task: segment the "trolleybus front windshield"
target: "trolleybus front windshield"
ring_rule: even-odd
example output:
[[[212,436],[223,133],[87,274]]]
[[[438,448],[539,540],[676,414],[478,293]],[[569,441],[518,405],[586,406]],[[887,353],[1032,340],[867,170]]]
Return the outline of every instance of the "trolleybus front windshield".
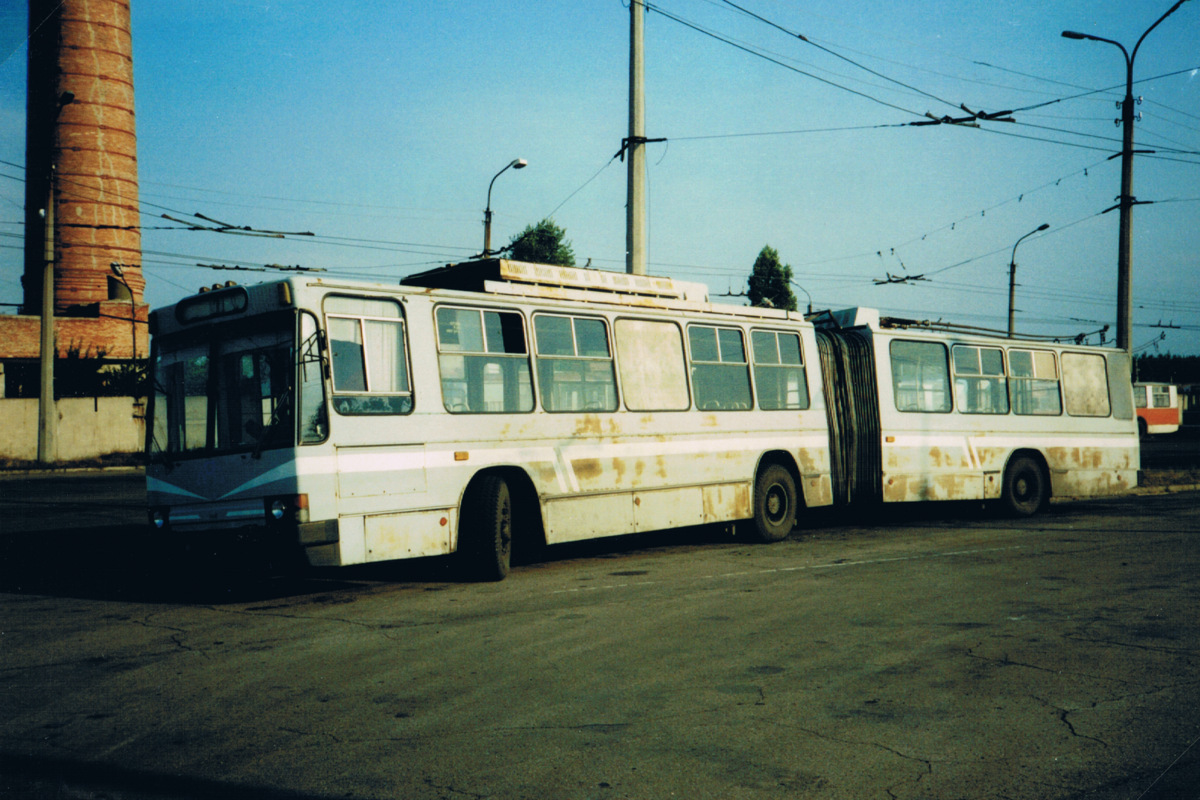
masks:
[[[238,321],[211,325],[157,339],[153,361],[154,396],[151,411],[150,458],[175,459],[235,452],[260,452],[264,449],[292,446],[295,438],[293,408],[295,314],[285,312],[255,317],[252,324]]]

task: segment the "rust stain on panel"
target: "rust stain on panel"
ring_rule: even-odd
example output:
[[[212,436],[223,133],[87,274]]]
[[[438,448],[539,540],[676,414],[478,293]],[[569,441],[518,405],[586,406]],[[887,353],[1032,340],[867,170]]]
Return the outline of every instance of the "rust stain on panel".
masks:
[[[800,448],[797,453],[799,469],[802,475],[806,475],[815,474],[821,472],[824,460],[823,455],[820,451],[815,452],[808,448]]]
[[[1130,469],[1107,469],[1103,470],[1076,470],[1063,473],[1052,473],[1053,494],[1057,496],[1076,497],[1116,495],[1127,493],[1137,485],[1137,471]]]
[[[595,481],[601,476],[602,470],[599,459],[578,459],[571,462],[572,468],[577,478],[581,483]]]
[[[830,477],[827,473],[822,475],[806,477],[802,484],[802,490],[806,507],[810,508],[831,505],[833,501],[832,486]]]
[[[600,436],[602,432],[600,416],[593,414],[586,414],[578,418],[574,433],[575,437]]]
[[[982,499],[983,493],[982,476],[975,474],[951,473],[928,475],[884,475],[883,496],[885,502],[903,502]]]
[[[707,486],[703,488],[703,519],[705,523],[719,522],[740,519],[746,519],[752,516],[751,492],[749,484],[726,484],[715,486]]]
[[[1007,448],[991,447],[979,447],[976,451],[982,469],[986,471],[999,470],[1003,468],[1007,460],[1009,451]]]

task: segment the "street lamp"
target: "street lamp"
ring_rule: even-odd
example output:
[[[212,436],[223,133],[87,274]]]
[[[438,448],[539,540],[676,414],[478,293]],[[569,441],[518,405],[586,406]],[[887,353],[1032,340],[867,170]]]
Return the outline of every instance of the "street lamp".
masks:
[[[484,220],[484,245],[482,255],[485,259],[491,255],[491,228],[492,212],[490,206],[490,201],[492,189],[496,179],[507,170],[510,168],[521,170],[529,164],[525,159],[515,159],[498,172],[492,179],[489,185]]]
[[[1112,44],[1120,49],[1125,58],[1127,70],[1126,94],[1122,106],[1123,135],[1121,189],[1119,200],[1120,217],[1119,230],[1118,274],[1117,346],[1127,352],[1132,350],[1131,233],[1131,210],[1136,201],[1132,194],[1134,99],[1132,95],[1134,59],[1141,44],[1148,34],[1168,16],[1178,9],[1186,0],[1179,0],[1141,35],[1131,53],[1121,44],[1113,40],[1074,31],[1063,31],[1061,35],[1065,38],[1077,40],[1090,40]]]
[[[1034,234],[1048,229],[1050,224],[1044,223],[1039,227],[1019,238],[1014,245],[1010,262],[1010,275],[1008,317],[1008,338],[1013,338],[1014,334],[1014,314],[1015,292],[1015,255],[1017,247],[1023,240]]]
[[[811,315],[812,313],[812,299],[810,293],[802,286],[793,280],[790,283],[798,288],[805,293],[808,300],[807,310],[806,314]]]

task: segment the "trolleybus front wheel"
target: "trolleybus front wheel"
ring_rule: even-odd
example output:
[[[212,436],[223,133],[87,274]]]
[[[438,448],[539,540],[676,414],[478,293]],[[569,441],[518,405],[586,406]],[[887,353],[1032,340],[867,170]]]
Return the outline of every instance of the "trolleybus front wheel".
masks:
[[[482,581],[498,581],[506,578],[510,567],[513,531],[513,502],[509,486],[503,478],[495,475],[485,475],[479,477],[468,490],[463,502],[459,547],[459,558],[468,577]]]
[[[771,464],[764,468],[759,474],[755,484],[754,499],[754,524],[753,533],[758,540],[764,542],[776,542],[785,539],[794,527],[797,519],[798,495],[795,480],[789,470],[779,464]]]

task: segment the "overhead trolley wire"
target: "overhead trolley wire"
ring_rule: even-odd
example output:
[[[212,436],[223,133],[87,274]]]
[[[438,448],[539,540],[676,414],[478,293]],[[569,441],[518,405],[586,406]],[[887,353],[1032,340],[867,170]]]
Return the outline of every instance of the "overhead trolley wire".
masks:
[[[893,78],[870,68],[810,39],[798,32],[790,30],[766,18],[761,16],[730,0],[721,0],[727,5],[784,33],[848,63],[875,76],[957,109],[959,104],[945,99],[916,87]]]
[[[924,117],[922,113],[894,104],[811,73],[772,57],[675,15],[649,3],[645,3],[645,9],[659,14],[688,28],[717,40],[737,49],[789,70],[887,107],[918,117]]]

